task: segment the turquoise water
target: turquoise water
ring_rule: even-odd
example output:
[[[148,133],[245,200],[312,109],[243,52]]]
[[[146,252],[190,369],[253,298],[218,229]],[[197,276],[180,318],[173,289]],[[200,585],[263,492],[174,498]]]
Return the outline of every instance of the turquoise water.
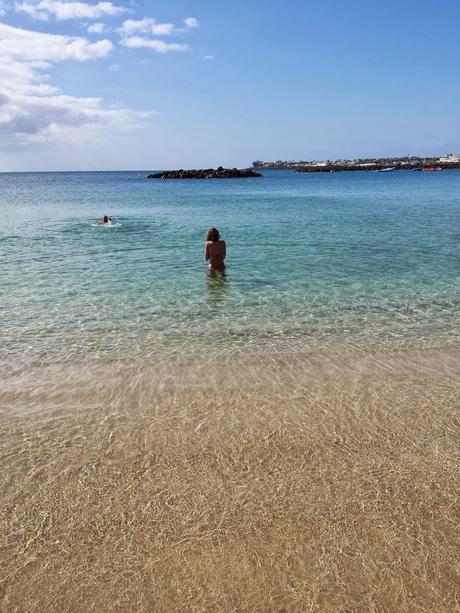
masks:
[[[224,352],[293,350],[340,345],[364,348],[453,345],[460,341],[460,172],[418,173],[371,173],[297,174],[290,171],[266,171],[261,179],[213,181],[147,181],[144,173],[129,172],[0,174],[1,366],[7,371],[16,366],[96,360],[153,360],[169,355],[186,355],[210,349]],[[209,278],[203,258],[204,233],[209,226],[217,226],[228,245],[226,277]],[[111,215],[121,226],[110,228],[92,226],[102,214]]]

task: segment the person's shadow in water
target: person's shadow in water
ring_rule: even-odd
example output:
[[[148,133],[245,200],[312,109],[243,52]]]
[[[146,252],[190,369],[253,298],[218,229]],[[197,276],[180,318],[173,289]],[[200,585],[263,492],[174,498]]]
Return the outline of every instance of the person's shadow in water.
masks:
[[[210,271],[207,274],[207,286],[208,292],[207,303],[211,306],[221,306],[225,303],[225,298],[228,287],[228,280],[225,273],[226,272]]]

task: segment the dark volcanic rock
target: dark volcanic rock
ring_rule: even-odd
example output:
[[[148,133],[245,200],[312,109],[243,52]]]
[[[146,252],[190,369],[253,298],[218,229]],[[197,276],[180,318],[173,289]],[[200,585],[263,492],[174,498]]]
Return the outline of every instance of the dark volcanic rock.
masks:
[[[165,171],[148,175],[148,179],[186,179],[235,178],[240,178],[261,177],[261,174],[250,169],[239,170],[235,168],[231,169],[226,169],[220,166],[216,169],[183,170],[183,169],[172,171]]]

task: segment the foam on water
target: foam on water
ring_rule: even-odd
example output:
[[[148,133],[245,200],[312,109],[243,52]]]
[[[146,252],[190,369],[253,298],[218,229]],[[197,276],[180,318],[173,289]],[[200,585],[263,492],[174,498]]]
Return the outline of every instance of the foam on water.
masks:
[[[120,227],[123,225],[122,224],[117,222],[107,223],[98,223],[100,222],[91,224],[92,227],[103,228],[113,228]]]

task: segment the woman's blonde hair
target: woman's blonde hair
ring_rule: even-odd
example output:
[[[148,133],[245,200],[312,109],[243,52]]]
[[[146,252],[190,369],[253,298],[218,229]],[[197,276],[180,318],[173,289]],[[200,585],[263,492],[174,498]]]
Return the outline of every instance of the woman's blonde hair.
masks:
[[[219,231],[215,228],[210,228],[207,233],[206,241],[215,242],[219,241],[220,236]]]

